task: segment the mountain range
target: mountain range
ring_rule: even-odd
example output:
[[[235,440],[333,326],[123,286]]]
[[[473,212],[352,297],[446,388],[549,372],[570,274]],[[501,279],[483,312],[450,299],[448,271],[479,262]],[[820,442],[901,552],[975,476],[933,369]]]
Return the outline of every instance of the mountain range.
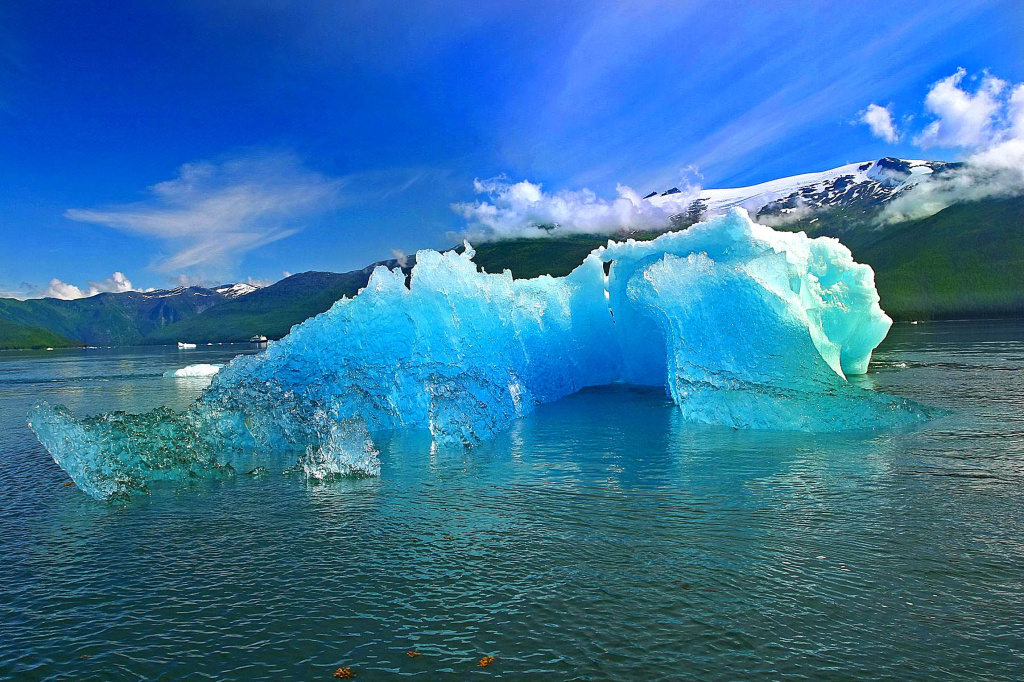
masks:
[[[342,296],[353,296],[365,285],[375,266],[398,267],[398,262],[390,259],[347,273],[313,272],[300,273],[263,288],[244,283],[208,288],[196,286],[146,292],[103,293],[91,297],[69,300],[50,298],[21,300],[0,298],[0,349],[58,347],[172,344],[179,340],[195,342],[227,342],[244,341],[257,334],[278,338],[286,334],[292,325],[326,310]]]
[[[878,160],[849,164],[821,172],[796,175],[746,187],[703,190],[681,215],[715,215],[734,207],[743,207],[763,222],[776,222],[787,219],[811,218],[827,213],[843,212],[866,216],[908,192],[924,180],[947,175],[961,168],[963,164],[937,161],[897,159],[886,157]],[[657,206],[672,202],[676,187],[665,192],[650,194],[644,198]]]
[[[954,204],[926,218],[892,223],[881,220],[882,211],[923,180],[957,171],[959,163],[886,158],[842,166],[822,173],[803,174],[748,187],[704,190],[672,217],[672,227],[678,229],[736,206],[746,208],[757,220],[784,229],[840,238],[860,261],[873,266],[884,309],[897,320],[1024,316],[1024,196]],[[295,324],[324,311],[343,296],[353,296],[366,284],[374,266],[399,267],[399,262],[390,259],[347,273],[309,272],[295,274],[263,289],[246,283],[145,292],[105,293],[75,300],[41,299],[0,299],[0,348],[129,345],[189,341],[197,343],[243,341],[257,334],[279,339]],[[568,274],[595,248],[607,242],[608,235],[573,235],[499,241],[477,245],[476,263],[489,273],[509,269],[518,278]],[[679,201],[674,188],[644,198],[658,205]],[[616,235],[641,239],[655,238],[656,231]],[[401,266],[407,272],[413,262],[411,258]]]

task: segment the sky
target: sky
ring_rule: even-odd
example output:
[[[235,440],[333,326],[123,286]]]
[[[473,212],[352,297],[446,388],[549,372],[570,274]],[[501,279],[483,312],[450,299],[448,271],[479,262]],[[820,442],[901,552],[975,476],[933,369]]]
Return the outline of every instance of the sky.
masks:
[[[988,1],[906,3],[750,2],[360,2],[222,1],[145,3],[6,0],[0,11],[0,295],[72,297],[97,292],[241,281],[267,283],[304,270],[344,271],[422,248],[447,248],[471,228],[469,206],[487,203],[498,185],[599,202],[674,186],[737,187],[883,156],[958,159],[992,145],[970,137],[986,127],[983,95],[1011,112],[1014,87],[1024,81],[1024,3]]]

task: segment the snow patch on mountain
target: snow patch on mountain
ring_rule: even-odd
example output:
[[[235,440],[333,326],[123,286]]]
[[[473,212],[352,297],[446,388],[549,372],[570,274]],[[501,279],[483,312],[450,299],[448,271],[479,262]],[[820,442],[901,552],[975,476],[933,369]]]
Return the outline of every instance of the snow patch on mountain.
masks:
[[[237,298],[252,293],[261,288],[260,286],[244,282],[238,282],[240,283],[225,284],[213,289],[216,292],[228,298]]]
[[[745,187],[701,190],[693,206],[705,216],[719,215],[736,206],[756,216],[800,219],[821,210],[843,208],[858,203],[881,205],[893,199],[936,173],[941,173],[959,165],[940,161],[898,159],[886,157],[876,161],[865,161],[846,165],[820,172],[796,175]],[[646,199],[658,207],[673,203],[675,198],[669,193],[652,194]]]

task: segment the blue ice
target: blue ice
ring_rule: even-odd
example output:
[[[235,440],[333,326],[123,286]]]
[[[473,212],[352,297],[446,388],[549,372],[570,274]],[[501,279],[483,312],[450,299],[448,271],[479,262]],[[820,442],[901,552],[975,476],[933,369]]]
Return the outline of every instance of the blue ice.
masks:
[[[909,401],[852,386],[846,375],[866,373],[873,349],[882,341],[892,323],[879,306],[873,273],[836,240],[778,231],[753,223],[741,209],[651,241],[608,242],[567,276],[514,281],[510,273],[486,274],[477,269],[468,243],[463,253],[420,251],[407,286],[405,274],[378,266],[363,292],[300,324],[260,355],[238,357],[218,373],[198,401],[182,414],[161,409],[144,415],[110,414],[78,420],[62,408],[41,403],[34,408],[29,423],[55,459],[87,493],[101,499],[126,495],[154,480],[247,470],[270,456],[294,451],[296,468],[315,479],[380,473],[371,434],[393,428],[428,428],[436,443],[471,445],[502,430],[541,403],[553,401],[586,387],[620,382],[664,387],[689,421],[742,428],[820,431],[891,427],[921,420],[925,415]]]

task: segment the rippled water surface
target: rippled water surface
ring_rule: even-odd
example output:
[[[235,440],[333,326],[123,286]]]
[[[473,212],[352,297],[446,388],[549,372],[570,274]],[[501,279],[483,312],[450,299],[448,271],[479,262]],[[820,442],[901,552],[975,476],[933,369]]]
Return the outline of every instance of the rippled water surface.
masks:
[[[116,409],[142,411],[164,403],[181,409],[205,383],[162,378],[161,372],[195,362],[224,362],[244,347],[98,350],[0,354],[0,678],[99,680],[164,679],[329,680],[340,665],[367,681],[394,677],[623,680],[852,679],[1023,679],[1024,671],[1024,323],[905,324],[894,328],[863,383],[948,409],[949,415],[913,431],[819,436],[699,428],[684,424],[661,392],[620,387],[588,391],[540,409],[509,432],[472,451],[432,449],[424,433],[380,437],[382,478],[316,486],[282,475],[234,478],[155,488],[153,495],[125,506],[95,502],[72,486],[25,426],[26,410],[38,398],[66,404],[78,415]]]

